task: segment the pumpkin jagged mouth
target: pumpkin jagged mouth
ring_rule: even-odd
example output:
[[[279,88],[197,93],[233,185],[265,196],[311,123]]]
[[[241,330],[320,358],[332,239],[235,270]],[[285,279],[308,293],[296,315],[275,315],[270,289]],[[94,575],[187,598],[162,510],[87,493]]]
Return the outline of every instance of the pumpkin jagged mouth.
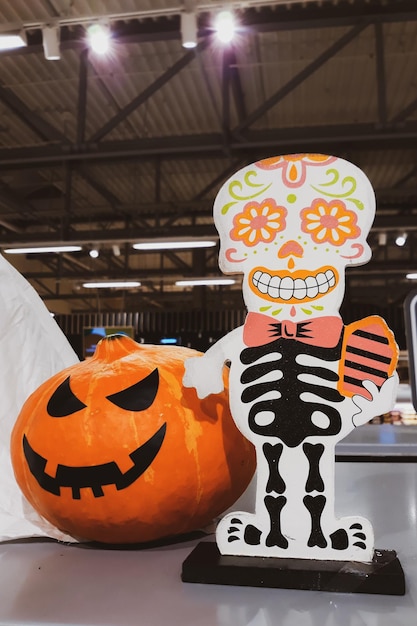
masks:
[[[23,438],[23,451],[30,471],[41,487],[45,490],[57,496],[61,495],[61,487],[70,487],[72,491],[72,499],[81,499],[81,489],[90,488],[96,498],[104,495],[102,486],[114,484],[118,491],[127,488],[140,477],[151,464],[161,448],[166,432],[166,423],[164,423],[152,437],[129,455],[135,465],[123,474],[115,461],[93,466],[74,466],[58,465],[55,478],[49,475],[44,471],[48,460],[34,451],[25,434]]]

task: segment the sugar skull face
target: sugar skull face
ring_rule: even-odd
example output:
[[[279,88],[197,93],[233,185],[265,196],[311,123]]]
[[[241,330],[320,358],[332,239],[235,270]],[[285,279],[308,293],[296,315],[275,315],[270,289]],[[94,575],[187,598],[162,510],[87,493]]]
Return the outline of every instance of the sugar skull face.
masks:
[[[298,154],[269,158],[245,167],[228,180],[220,190],[214,205],[214,217],[221,243],[219,265],[224,273],[244,273],[243,294],[249,311],[264,312],[269,315],[291,317],[296,320],[310,316],[334,314],[340,306],[344,293],[344,273],[346,266],[364,264],[370,259],[371,251],[366,240],[375,212],[375,196],[369,180],[356,166],[340,158],[314,154]]]

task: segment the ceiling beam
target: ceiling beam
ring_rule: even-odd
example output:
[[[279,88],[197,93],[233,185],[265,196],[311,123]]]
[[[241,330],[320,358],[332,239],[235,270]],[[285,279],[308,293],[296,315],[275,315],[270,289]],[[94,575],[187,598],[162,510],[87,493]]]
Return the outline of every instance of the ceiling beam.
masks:
[[[377,95],[378,119],[381,124],[386,124],[387,120],[387,96],[386,79],[385,56],[385,46],[383,30],[381,23],[376,23],[374,27],[375,35],[375,47],[376,69]]]
[[[415,0],[356,0],[352,2],[301,2],[291,4],[289,9],[286,2],[271,6],[244,8],[238,11],[243,28],[261,32],[353,26],[364,20],[381,23],[413,21],[417,19],[417,8]],[[141,19],[135,18],[127,12],[124,20],[120,13],[118,19],[112,21],[114,40],[123,44],[175,40],[180,40],[181,36],[179,15],[180,7],[176,14],[169,10],[170,15],[149,16],[143,15]],[[88,16],[84,15],[84,25],[80,17],[66,20],[61,18],[61,50],[74,49],[82,49],[86,47],[85,27],[88,23]],[[41,26],[43,22],[30,21],[23,24],[27,34],[28,46],[16,50],[0,52],[0,56],[11,55],[43,54]],[[212,36],[212,12],[208,9],[199,12],[199,40]],[[21,23],[2,24],[4,29],[22,27]]]
[[[368,264],[361,266],[347,268],[346,275],[347,278],[370,276],[383,279],[394,277],[417,271],[415,266],[411,260],[405,259],[406,260],[376,261],[371,260]],[[163,268],[162,272],[160,268],[148,268],[144,269],[136,268],[130,268],[121,270],[116,268],[111,270],[104,276],[102,271],[100,278],[120,278],[122,273],[124,278],[136,278],[140,280],[144,283],[148,282],[161,281],[167,280],[171,282],[175,279],[187,276],[191,277],[196,274],[191,266],[181,268],[181,274],[178,267]],[[78,280],[79,281],[89,279],[96,274],[95,270],[91,268],[87,270],[72,268],[62,268],[62,272],[57,280]],[[51,279],[56,280],[58,275],[53,270],[49,271],[42,269],[38,271],[26,271],[24,274],[27,279],[33,279],[42,280]],[[207,268],[206,275],[220,275],[221,273],[217,266]]]
[[[241,152],[246,158],[261,159],[267,153],[281,154],[309,150],[314,150],[342,154],[351,149],[369,151],[370,147],[375,150],[406,149],[414,149],[417,136],[417,121],[410,121],[397,126],[388,124],[384,129],[376,123],[363,123],[347,125],[330,125],[314,127],[279,128],[247,132],[244,141],[231,140],[229,147],[233,155],[238,156]],[[224,158],[224,136],[218,133],[172,137],[160,137],[98,143],[87,143],[82,146],[72,144],[0,149],[0,165],[2,169],[8,168],[37,167],[72,161],[90,162],[95,161],[129,159],[148,159],[160,155],[167,159],[194,159],[198,156],[205,159],[216,158]]]
[[[69,141],[67,137],[38,115],[16,96],[12,89],[4,86],[0,84],[0,100],[30,128],[34,132],[45,141],[62,142],[66,143]]]
[[[328,48],[296,75],[289,80],[286,84],[281,87],[260,106],[254,111],[231,132],[239,134],[243,130],[249,127],[269,110],[284,98],[321,67],[330,59],[358,36],[364,29],[368,27],[369,23],[362,23],[355,26],[341,37],[330,45]]]
[[[112,131],[116,126],[127,118],[130,114],[151,97],[185,67],[194,60],[196,55],[202,52],[208,45],[209,41],[207,40],[200,43],[195,49],[190,51],[185,54],[175,63],[129,103],[124,107],[101,128],[96,131],[90,138],[90,143],[101,141],[103,137]]]
[[[150,228],[145,233],[143,228],[114,229],[69,231],[68,236],[63,242],[69,245],[75,244],[102,243],[120,243],[141,241],[149,239],[153,241],[159,238],[184,238],[188,239],[197,238],[204,238],[217,239],[218,235],[213,224],[205,224],[203,225],[181,226],[173,228],[170,224],[168,227]],[[6,235],[2,237],[1,246],[5,247],[34,244],[48,244],[57,242],[57,233],[47,231],[43,233],[20,233],[17,235]]]
[[[79,56],[79,68],[78,91],[77,118],[77,143],[83,143],[85,139],[86,117],[87,113],[88,81],[88,49],[84,49]]]
[[[156,240],[166,238],[177,239],[207,238],[217,240],[218,234],[213,223],[173,226],[171,221],[158,227],[150,226],[145,233],[143,227],[122,229],[109,227],[101,230],[83,230],[77,231],[72,228],[67,232],[68,237],[61,241],[68,244],[95,244],[131,243],[148,239]],[[4,234],[1,241],[2,248],[57,243],[57,233],[49,230],[42,232],[24,232]],[[411,231],[417,231],[417,214],[402,214],[400,219],[395,215],[382,215],[377,213],[372,227],[371,232],[404,230]],[[211,218],[212,214],[211,203],[209,209],[205,215]]]

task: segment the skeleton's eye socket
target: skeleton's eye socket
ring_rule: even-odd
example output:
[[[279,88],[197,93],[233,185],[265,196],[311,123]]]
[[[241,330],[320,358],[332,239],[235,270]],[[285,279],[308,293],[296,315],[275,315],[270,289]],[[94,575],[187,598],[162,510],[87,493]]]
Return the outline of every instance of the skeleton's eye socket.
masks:
[[[86,405],[75,396],[70,387],[70,377],[67,377],[56,389],[49,400],[47,406],[47,411],[50,416],[55,417],[65,417],[74,413],[86,407]]]
[[[157,367],[148,376],[137,383],[119,392],[107,396],[108,400],[120,408],[131,411],[143,411],[150,407],[153,403],[157,393],[159,385],[159,375]]]

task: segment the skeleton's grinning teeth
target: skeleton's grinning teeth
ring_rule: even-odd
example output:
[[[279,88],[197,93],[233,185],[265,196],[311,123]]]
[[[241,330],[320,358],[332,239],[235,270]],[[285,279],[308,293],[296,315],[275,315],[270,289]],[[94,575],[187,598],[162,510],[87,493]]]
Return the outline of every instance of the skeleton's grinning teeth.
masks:
[[[271,276],[269,273],[259,270],[255,271],[252,277],[252,284],[261,294],[266,295],[272,299],[288,301],[293,298],[300,301],[307,299],[312,299],[325,294],[335,286],[336,282],[336,278],[335,274],[331,268],[305,278],[294,278],[288,275],[284,277],[275,275]]]

